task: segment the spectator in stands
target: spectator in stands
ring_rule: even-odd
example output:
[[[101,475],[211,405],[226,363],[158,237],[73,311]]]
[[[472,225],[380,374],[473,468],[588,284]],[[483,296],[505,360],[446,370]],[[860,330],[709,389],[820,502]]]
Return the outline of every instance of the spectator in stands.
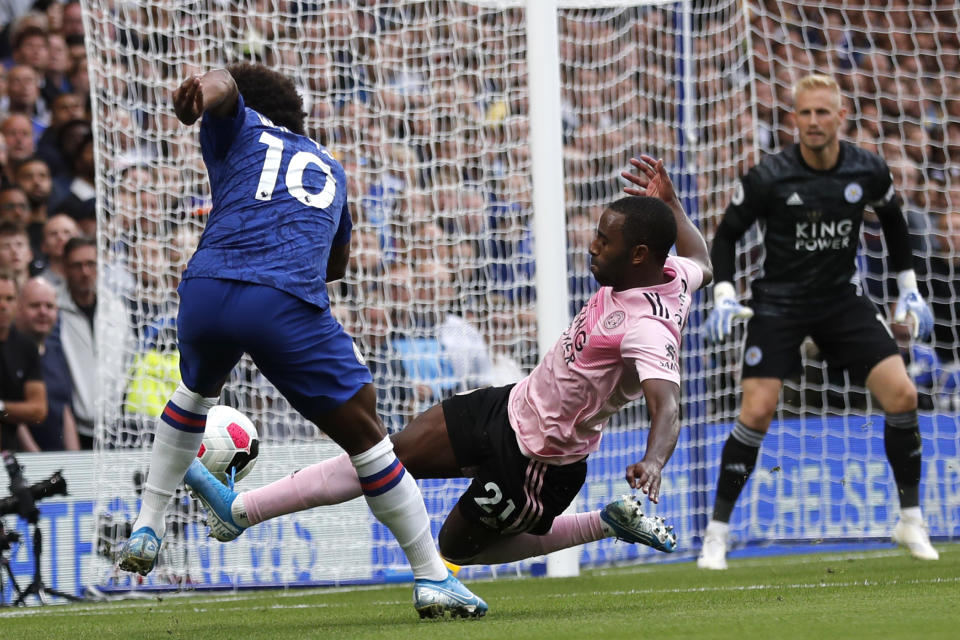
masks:
[[[70,35],[64,34],[65,39],[71,64],[71,77],[78,66],[86,63],[86,48],[85,41],[83,36]],[[81,91],[76,85],[71,82],[71,87],[74,92],[83,93],[89,100],[89,94]]]
[[[73,392],[69,371],[58,336],[52,334],[57,322],[57,293],[54,287],[42,277],[34,277],[27,281],[20,291],[16,320],[16,328],[36,345],[41,359],[42,375],[46,391],[47,411],[45,421],[19,432],[23,449],[43,451],[74,450],[80,449],[75,423],[70,405]]]
[[[87,109],[90,110],[90,86],[89,75],[86,57],[84,56],[74,61],[74,64],[69,74],[68,79],[71,87],[73,91],[87,97]],[[83,49],[81,44],[81,50]]]
[[[502,386],[517,382],[526,375],[518,360],[514,355],[522,346],[522,336],[530,331],[524,331],[523,326],[525,320],[522,314],[516,314],[509,311],[493,310],[489,314],[489,330],[487,334],[490,347],[492,366],[490,385],[495,386]]]
[[[79,0],[70,0],[64,4],[63,15],[62,35],[66,38],[77,37],[84,38],[84,29],[82,15],[82,8]]]
[[[177,305],[172,293],[177,287],[171,285],[172,269],[170,263],[168,251],[158,239],[148,236],[141,239],[131,252],[130,261],[130,271],[133,276],[133,288],[128,298],[132,323],[137,336],[139,349],[174,348]],[[164,396],[160,405],[161,409],[169,396]]]
[[[39,74],[44,74],[49,62],[48,33],[46,29],[31,25],[20,30],[12,41],[12,49],[11,58],[14,65],[27,65],[31,67]]]
[[[8,272],[0,271],[0,449],[21,449],[20,436],[27,431],[29,425],[38,424],[46,418],[47,410],[46,392],[43,380],[39,354],[36,347],[30,339],[19,332],[13,325],[16,309],[18,288],[13,275]],[[24,440],[29,447],[29,439]]]
[[[35,156],[21,162],[15,167],[14,174],[15,182],[26,194],[30,203],[31,211],[26,227],[30,241],[30,247],[36,260],[42,257],[43,230],[48,218],[48,211],[62,200],[62,196],[53,194],[53,184],[49,167],[43,159]]]
[[[10,55],[10,44],[17,19],[30,10],[33,5],[35,0],[8,0],[0,4],[0,35],[0,57],[6,57]]]
[[[31,208],[29,199],[26,193],[19,187],[12,184],[0,189],[0,221],[5,221],[14,222],[19,224],[25,226],[29,223],[31,214]]]
[[[33,125],[29,117],[21,113],[11,113],[0,124],[0,130],[6,141],[8,163],[15,164],[34,155],[36,149]]]
[[[34,7],[43,11],[47,19],[48,34],[52,35],[61,33],[63,26],[63,3],[59,0],[35,0]]]
[[[69,73],[74,67],[66,41],[63,36],[57,33],[51,33],[48,38],[49,59],[44,79],[42,94],[46,103],[50,106],[57,96],[72,91],[72,86],[69,81]]]
[[[60,126],[56,136],[56,160],[50,163],[55,181],[63,190],[69,190],[74,177],[73,159],[79,151],[80,147],[88,137],[92,137],[92,126],[90,121],[85,118],[71,119]]]
[[[78,144],[70,161],[73,177],[69,186],[69,192],[61,204],[61,209],[74,217],[83,235],[93,236],[96,232],[96,201],[94,151],[94,144],[92,134],[88,134]]]
[[[402,366],[390,346],[391,320],[386,307],[381,301],[371,300],[371,304],[364,305],[360,310],[360,320],[357,334],[362,342],[364,357],[373,378],[377,392],[377,404],[378,412],[389,432],[394,433],[404,427],[409,419],[412,406],[412,394],[405,380]]]
[[[65,273],[63,257],[65,244],[71,239],[79,235],[79,229],[72,217],[62,213],[58,213],[50,217],[43,229],[42,253],[44,258],[45,268],[39,275],[46,279],[58,292],[64,290],[66,286]]]
[[[0,221],[0,269],[9,273],[15,280],[19,289],[30,276],[30,268],[32,260],[32,254],[30,249],[29,240],[25,227],[20,223],[9,221]]]
[[[122,301],[109,293],[99,296],[97,289],[97,247],[94,238],[80,236],[69,240],[64,249],[64,262],[67,286],[58,299],[61,316],[58,332],[74,389],[72,403],[81,449],[93,448],[95,411],[98,400],[113,406],[121,405],[127,356],[132,350],[132,335],[127,312]],[[98,386],[97,366],[110,373],[105,387]]]
[[[66,124],[77,120],[89,127],[86,117],[85,101],[81,95],[76,93],[62,93],[53,99],[50,105],[50,124],[36,143],[37,155],[45,160],[50,168],[51,174],[55,177],[60,177],[70,172],[59,144],[61,134]]]
[[[2,64],[8,68],[14,64],[12,57],[12,44],[17,41],[20,33],[28,29],[37,28],[49,34],[49,25],[46,15],[39,11],[33,10],[31,2],[25,7],[19,7],[13,11],[9,23],[0,21],[0,24],[7,24],[7,37],[3,42],[3,54],[5,58]],[[11,0],[15,4],[22,4],[22,0]],[[9,5],[8,1],[2,5]]]
[[[134,288],[126,298],[136,339],[136,351],[133,357],[124,398],[124,412],[128,432],[137,433],[161,414],[169,398],[181,381],[179,369],[179,354],[176,347],[176,317],[177,307],[173,293],[177,286],[171,281],[172,271],[168,251],[156,238],[145,237],[134,247],[130,257],[130,270],[134,277]]]
[[[570,314],[572,318],[586,303],[598,287],[590,269],[590,259],[589,248],[595,234],[596,220],[599,220],[601,211],[592,216],[583,210],[576,210],[570,214],[567,224],[567,246],[568,256],[567,265]]]
[[[40,92],[42,79],[33,68],[27,65],[18,65],[11,68],[8,72],[8,86],[9,108],[11,113],[23,114],[29,118],[34,142],[40,137],[50,121],[49,112]]]

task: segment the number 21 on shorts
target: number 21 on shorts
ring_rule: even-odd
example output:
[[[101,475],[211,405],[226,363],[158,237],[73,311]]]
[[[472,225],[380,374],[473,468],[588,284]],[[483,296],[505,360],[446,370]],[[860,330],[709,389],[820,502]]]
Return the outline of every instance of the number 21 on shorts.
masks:
[[[509,497],[506,501],[502,501],[503,495],[501,490],[497,484],[493,482],[487,482],[484,486],[485,491],[489,492],[487,496],[479,496],[475,498],[476,504],[487,513],[495,517],[502,522],[505,522],[516,509],[514,502]]]

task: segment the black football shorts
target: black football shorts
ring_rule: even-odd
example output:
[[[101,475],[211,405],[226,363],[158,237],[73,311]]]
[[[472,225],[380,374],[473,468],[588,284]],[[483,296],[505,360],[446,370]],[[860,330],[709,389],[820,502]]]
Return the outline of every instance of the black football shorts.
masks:
[[[853,381],[862,384],[873,367],[885,358],[899,353],[898,347],[883,317],[871,301],[862,296],[853,295],[814,313],[805,315],[785,313],[773,315],[759,312],[748,321],[743,354],[742,378],[770,377],[785,379],[801,373],[801,359],[800,346],[806,337],[810,336],[831,368],[836,367],[848,370]]]
[[[473,480],[458,502],[465,518],[486,528],[507,534],[528,533],[542,535],[549,531],[556,516],[562,513],[576,497],[586,478],[586,459],[564,465],[551,465],[526,457],[518,446],[515,433],[509,422],[507,410],[512,385],[504,387],[489,387],[454,396],[444,401],[442,407],[453,450],[459,464]]]

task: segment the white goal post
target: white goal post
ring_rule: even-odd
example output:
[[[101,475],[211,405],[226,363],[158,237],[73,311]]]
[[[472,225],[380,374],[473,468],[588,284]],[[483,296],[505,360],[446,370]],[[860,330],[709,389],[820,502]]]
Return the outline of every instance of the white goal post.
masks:
[[[688,212],[710,239],[737,177],[765,151],[779,148],[789,137],[784,86],[806,67],[792,57],[818,28],[803,2],[700,0],[633,2],[402,0],[193,0],[188,2],[84,0],[97,167],[99,295],[119,297],[127,304],[131,346],[112,361],[119,338],[96,326],[103,355],[95,373],[102,389],[91,483],[94,529],[88,582],[106,589],[354,584],[410,579],[406,562],[388,532],[372,518],[362,501],[288,516],[253,528],[228,545],[206,539],[196,504],[181,495],[171,513],[161,566],[142,583],[114,569],[113,556],[138,508],[138,484],[145,470],[154,420],[178,380],[175,334],[176,284],[203,227],[210,196],[194,129],[181,126],[173,116],[168,93],[187,73],[242,60],[260,60],[294,78],[304,98],[309,133],[330,149],[346,168],[355,225],[349,275],[330,289],[333,310],[366,355],[378,387],[378,409],[392,431],[444,396],[475,386],[506,383],[528,372],[595,288],[585,255],[600,210],[622,193],[619,173],[640,151],[665,158]],[[732,524],[738,542],[880,539],[897,514],[869,399],[845,381],[826,375],[811,351],[804,378],[787,386],[781,412]],[[705,347],[699,327],[712,302],[699,294],[684,339],[683,434],[664,476],[663,501],[650,507],[677,526],[682,553],[695,553],[712,504],[719,452],[736,412],[739,343],[720,349]],[[294,412],[248,360],[241,362],[221,399],[252,417],[263,442],[257,468],[240,486],[259,486],[338,451]],[[945,366],[940,369],[922,425],[930,447],[925,470],[925,508],[934,536],[954,539],[960,530],[955,417],[941,400]],[[614,417],[575,508],[595,509],[628,490],[622,470],[644,452],[647,420],[641,403]],[[888,73],[908,71],[950,48],[949,32],[932,27],[913,32],[913,51],[890,53]],[[653,551],[607,540],[574,551],[574,566],[659,559]],[[423,481],[421,486],[436,529],[458,498],[466,481]],[[464,570],[467,577],[542,571],[544,559]],[[880,110],[877,122],[890,141],[911,136],[917,117],[903,113],[889,128]],[[756,236],[744,245],[738,278],[745,285],[758,264]],[[843,66],[807,45],[811,62],[843,75]],[[820,2],[851,22],[859,2]],[[859,80],[851,71],[844,95],[860,104]],[[953,227],[946,223],[934,233],[942,255]],[[868,113],[859,112],[854,134],[870,129]],[[907,99],[875,91],[878,106]],[[867,238],[868,267],[883,252]],[[957,82],[955,71],[939,69],[942,86]],[[903,0],[904,6],[923,12],[928,3]],[[944,130],[957,122],[944,106]]]

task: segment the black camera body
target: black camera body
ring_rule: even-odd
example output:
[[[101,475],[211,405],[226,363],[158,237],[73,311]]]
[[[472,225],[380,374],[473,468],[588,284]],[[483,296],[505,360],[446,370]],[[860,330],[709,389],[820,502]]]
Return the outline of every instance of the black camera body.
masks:
[[[35,503],[44,498],[56,495],[67,495],[67,486],[61,470],[56,471],[48,478],[32,485],[28,485],[23,475],[22,468],[13,453],[8,451],[2,451],[2,458],[10,479],[10,496],[0,499],[0,517],[10,514],[17,514],[32,523],[36,522],[39,516],[39,510]]]
[[[11,543],[16,543],[20,541],[21,537],[19,532],[15,531],[6,531],[2,520],[0,520],[0,554],[5,551],[11,548]]]
[[[25,599],[31,595],[35,596],[41,604],[46,604],[48,596],[55,596],[71,601],[79,601],[84,599],[73,594],[46,587],[43,583],[41,572],[42,538],[42,530],[39,524],[39,509],[35,503],[41,499],[56,495],[67,495],[66,482],[62,475],[62,470],[56,471],[47,479],[28,485],[24,477],[22,468],[14,455],[8,451],[3,451],[1,455],[10,479],[10,496],[0,499],[0,517],[9,514],[17,514],[27,520],[32,526],[32,545],[34,561],[34,574],[32,582],[22,590],[17,583],[9,562],[0,555],[3,567],[9,575],[10,581],[18,595],[11,606],[25,605]],[[8,548],[10,542],[17,542],[21,539],[19,533],[4,532],[0,521],[0,552]],[[4,606],[4,600],[0,597],[0,606]]]

